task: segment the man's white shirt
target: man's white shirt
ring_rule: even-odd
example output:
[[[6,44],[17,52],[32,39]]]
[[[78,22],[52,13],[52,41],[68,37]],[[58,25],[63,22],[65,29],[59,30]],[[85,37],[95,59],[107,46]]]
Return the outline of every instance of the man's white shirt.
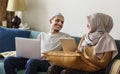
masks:
[[[42,57],[43,55],[43,53],[49,51],[58,51],[62,49],[62,47],[60,41],[61,38],[65,38],[70,37],[70,35],[62,32],[56,33],[58,34],[53,34],[49,33],[41,32],[39,36],[38,35],[38,39],[40,39],[41,55]]]

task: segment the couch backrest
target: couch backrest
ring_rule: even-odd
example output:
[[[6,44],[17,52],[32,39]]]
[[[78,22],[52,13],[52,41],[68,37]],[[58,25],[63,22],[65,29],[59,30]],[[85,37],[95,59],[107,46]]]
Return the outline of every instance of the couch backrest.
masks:
[[[120,40],[115,40],[119,53],[120,51]]]
[[[75,38],[77,45],[78,45],[81,39],[81,37],[71,36],[74,38]]]
[[[35,31],[31,30],[30,34],[30,38],[36,39],[37,37],[41,32],[37,31]]]

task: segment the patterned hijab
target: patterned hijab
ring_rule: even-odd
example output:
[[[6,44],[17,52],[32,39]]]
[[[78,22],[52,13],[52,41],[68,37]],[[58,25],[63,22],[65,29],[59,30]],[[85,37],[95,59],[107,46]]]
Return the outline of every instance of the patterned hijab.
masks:
[[[91,27],[91,31],[85,35],[85,39],[83,43],[82,42],[82,47],[86,46],[87,45],[92,46],[90,45],[94,45],[95,47],[94,54],[98,56],[99,58],[103,55],[100,55],[105,52],[112,51],[113,51],[117,52],[117,48],[114,40],[109,34],[109,33],[111,30],[113,26],[113,21],[111,16],[101,13],[97,13],[87,16],[88,21]],[[114,56],[112,57],[116,56],[117,53],[116,53],[112,55]],[[83,48],[79,49],[82,51]]]

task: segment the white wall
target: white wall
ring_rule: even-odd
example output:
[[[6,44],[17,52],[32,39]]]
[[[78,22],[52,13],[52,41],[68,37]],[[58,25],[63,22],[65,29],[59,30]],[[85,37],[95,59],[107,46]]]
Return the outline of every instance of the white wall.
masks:
[[[114,26],[111,32],[111,35],[116,39],[120,39],[120,8],[119,10],[120,4],[120,0],[26,0],[27,8],[27,10],[23,12],[23,23],[28,23],[28,24],[32,29],[42,31],[48,32],[49,30],[49,17],[53,14],[60,12],[65,16],[65,21],[64,26],[62,30],[64,32],[66,32],[72,35],[76,36],[80,36],[80,37],[84,34],[85,34],[87,30],[86,25],[86,16],[95,12],[100,12],[108,14],[112,16],[114,21]]]

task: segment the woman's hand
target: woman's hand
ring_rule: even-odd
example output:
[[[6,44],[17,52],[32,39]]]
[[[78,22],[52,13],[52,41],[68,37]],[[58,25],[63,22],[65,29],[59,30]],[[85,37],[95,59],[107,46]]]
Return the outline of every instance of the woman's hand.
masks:
[[[39,59],[44,60],[46,60],[46,58],[47,57],[43,56]]]
[[[78,50],[74,51],[81,54],[81,51],[77,49]]]

